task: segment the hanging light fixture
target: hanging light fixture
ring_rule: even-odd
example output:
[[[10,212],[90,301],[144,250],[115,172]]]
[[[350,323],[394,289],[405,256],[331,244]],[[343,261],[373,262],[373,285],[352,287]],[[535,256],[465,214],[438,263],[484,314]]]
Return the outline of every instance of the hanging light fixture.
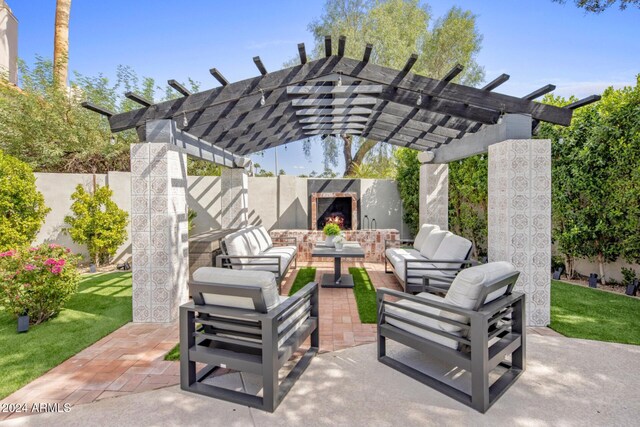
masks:
[[[420,92],[416,102],[416,105],[420,106],[422,104],[423,100],[422,96],[422,92]]]
[[[260,105],[263,106],[266,104],[266,100],[263,89],[260,89],[261,94]]]
[[[341,73],[339,73],[339,74],[336,86],[342,86],[342,80]]]
[[[189,124],[187,119],[186,116],[186,112],[183,112],[183,127],[188,127]]]

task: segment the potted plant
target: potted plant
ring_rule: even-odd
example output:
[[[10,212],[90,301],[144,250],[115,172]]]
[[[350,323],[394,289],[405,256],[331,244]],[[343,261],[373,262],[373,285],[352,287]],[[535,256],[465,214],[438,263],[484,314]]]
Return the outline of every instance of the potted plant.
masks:
[[[336,250],[342,250],[346,241],[346,239],[342,233],[341,233],[337,236],[335,236],[333,240]]]
[[[325,245],[329,247],[334,247],[334,240],[336,236],[340,235],[340,228],[337,224],[331,223],[324,225],[323,232],[326,237],[325,244]]]

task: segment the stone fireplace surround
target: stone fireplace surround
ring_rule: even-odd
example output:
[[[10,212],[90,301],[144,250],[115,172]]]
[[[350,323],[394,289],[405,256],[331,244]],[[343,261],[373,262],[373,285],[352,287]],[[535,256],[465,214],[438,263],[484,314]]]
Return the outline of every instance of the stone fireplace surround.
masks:
[[[318,209],[319,199],[323,199],[328,198],[332,199],[339,198],[351,198],[351,205],[352,209],[351,216],[351,230],[358,230],[358,212],[357,193],[353,192],[320,192],[311,194],[311,230],[318,230],[317,224],[318,216]]]

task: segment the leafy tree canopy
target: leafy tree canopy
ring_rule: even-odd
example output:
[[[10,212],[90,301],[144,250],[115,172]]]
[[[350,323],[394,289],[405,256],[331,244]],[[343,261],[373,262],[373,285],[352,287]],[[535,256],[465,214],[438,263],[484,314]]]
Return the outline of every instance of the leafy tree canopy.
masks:
[[[588,12],[595,13],[599,13],[603,12],[607,9],[617,4],[620,10],[625,10],[629,6],[633,6],[640,9],[640,0],[573,0],[577,7],[585,9]],[[564,4],[568,0],[552,0],[556,2]]]

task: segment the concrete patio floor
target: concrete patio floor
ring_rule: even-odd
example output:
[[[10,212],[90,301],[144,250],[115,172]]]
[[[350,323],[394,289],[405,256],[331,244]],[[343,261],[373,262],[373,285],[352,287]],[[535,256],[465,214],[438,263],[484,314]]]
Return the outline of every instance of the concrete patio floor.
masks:
[[[640,372],[636,368],[640,355],[640,347],[534,334],[529,334],[527,351],[528,361],[527,370],[512,388],[483,416],[477,412],[377,362],[374,343],[318,355],[276,412],[271,414],[181,391],[177,386],[109,399],[74,407],[67,413],[42,414],[8,420],[2,424],[8,426],[31,425],[64,426],[107,425],[186,425],[265,426],[334,425],[367,426],[415,425],[534,426],[637,425],[640,407],[637,397],[637,387],[640,382]],[[396,345],[389,347],[399,357],[415,359],[416,353]]]

